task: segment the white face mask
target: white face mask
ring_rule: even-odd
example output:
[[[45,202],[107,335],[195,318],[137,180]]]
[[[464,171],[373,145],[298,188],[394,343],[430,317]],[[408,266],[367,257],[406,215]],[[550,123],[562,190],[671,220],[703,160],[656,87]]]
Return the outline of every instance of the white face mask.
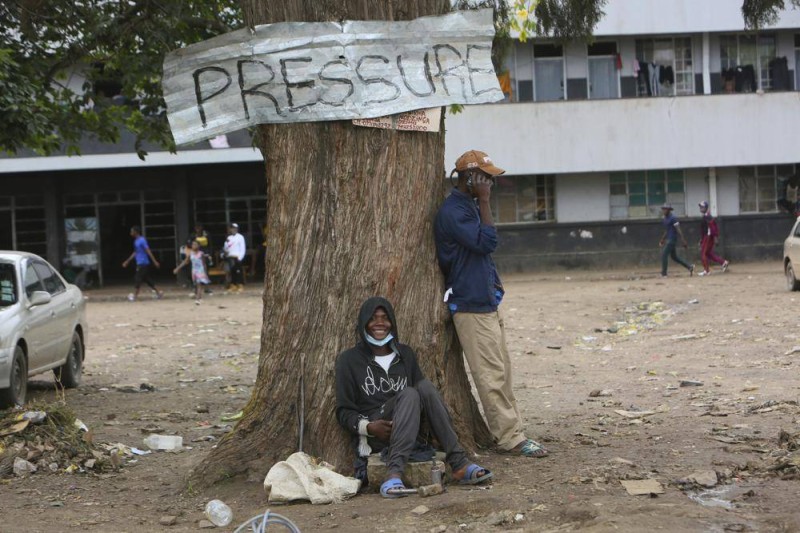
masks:
[[[385,345],[389,343],[395,337],[390,333],[382,340],[377,340],[370,335],[365,331],[365,337],[368,343],[372,345],[380,347]]]

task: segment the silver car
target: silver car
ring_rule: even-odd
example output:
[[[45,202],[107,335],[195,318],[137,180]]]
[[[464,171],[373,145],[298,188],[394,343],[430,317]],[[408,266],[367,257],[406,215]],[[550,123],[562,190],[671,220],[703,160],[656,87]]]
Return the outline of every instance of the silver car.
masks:
[[[28,377],[53,369],[62,386],[73,388],[80,384],[87,337],[87,327],[84,297],[78,287],[67,283],[51,265],[38,256],[24,252],[0,251],[0,407],[25,404]]]
[[[800,265],[800,217],[798,217],[789,235],[784,242],[783,261],[784,268],[787,284],[787,288],[791,291],[795,291],[800,290],[800,281],[797,276],[798,271],[796,270]]]

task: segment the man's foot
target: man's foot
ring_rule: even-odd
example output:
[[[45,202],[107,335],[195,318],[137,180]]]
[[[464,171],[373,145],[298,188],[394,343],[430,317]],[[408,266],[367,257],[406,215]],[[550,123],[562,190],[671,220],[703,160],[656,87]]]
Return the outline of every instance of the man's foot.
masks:
[[[399,477],[390,477],[381,485],[380,490],[381,495],[385,498],[392,499],[408,496],[407,494],[399,493],[399,491],[403,491],[407,488]]]
[[[239,284],[236,289],[236,291],[240,293],[243,292],[244,288],[244,285],[240,284]]]
[[[201,300],[199,299],[195,299],[195,305],[199,305],[201,304]]]
[[[729,261],[725,260],[723,264],[722,265],[722,271],[723,273],[727,272],[729,265]]]
[[[510,450],[504,453],[515,455],[521,455],[527,457],[541,458],[549,455],[549,451],[540,444],[532,439],[526,439]]]
[[[155,299],[161,300],[164,296],[164,292],[162,291],[156,291]]]
[[[458,470],[453,472],[453,477],[459,484],[466,485],[477,485],[488,481],[493,478],[493,473],[487,469],[473,463],[471,463]]]
[[[662,278],[666,278],[669,276],[666,274],[661,274],[661,278],[664,279]]]
[[[127,297],[128,301],[131,302],[135,302],[136,298],[134,294],[133,293],[129,293]]]
[[[707,276],[711,274],[711,272],[706,270],[699,272],[698,276]]]
[[[693,274],[695,269],[695,265],[693,264],[689,267],[688,271],[689,269],[690,278]]]

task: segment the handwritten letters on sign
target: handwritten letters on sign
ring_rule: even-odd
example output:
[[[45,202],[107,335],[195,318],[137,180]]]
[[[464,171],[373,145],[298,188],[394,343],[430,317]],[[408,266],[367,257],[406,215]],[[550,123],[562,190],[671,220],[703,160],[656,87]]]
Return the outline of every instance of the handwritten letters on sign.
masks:
[[[491,42],[494,33],[491,10],[461,12],[400,22],[374,21],[356,21],[312,23],[278,23],[229,33],[171,53],[165,58],[163,84],[169,120],[176,143],[186,144],[261,123],[281,123],[374,118],[407,111],[453,104],[473,104],[497,101],[503,98],[491,61]]]

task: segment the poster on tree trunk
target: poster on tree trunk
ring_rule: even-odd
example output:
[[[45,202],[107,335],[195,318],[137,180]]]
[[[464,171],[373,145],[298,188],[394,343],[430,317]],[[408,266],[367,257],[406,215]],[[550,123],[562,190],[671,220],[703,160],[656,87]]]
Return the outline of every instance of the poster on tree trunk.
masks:
[[[289,22],[257,26],[252,32],[248,29],[239,30],[169,53],[164,62],[163,86],[168,118],[176,144],[187,144],[258,124],[367,119],[453,104],[480,104],[502,100],[503,96],[491,60],[491,47],[494,30],[491,8],[402,21]]]
[[[440,132],[441,112],[441,108],[432,108],[430,109],[418,110],[382,117],[363,119],[353,119],[353,124],[358,126],[385,129],[393,129],[401,131],[413,131],[436,132]]]

